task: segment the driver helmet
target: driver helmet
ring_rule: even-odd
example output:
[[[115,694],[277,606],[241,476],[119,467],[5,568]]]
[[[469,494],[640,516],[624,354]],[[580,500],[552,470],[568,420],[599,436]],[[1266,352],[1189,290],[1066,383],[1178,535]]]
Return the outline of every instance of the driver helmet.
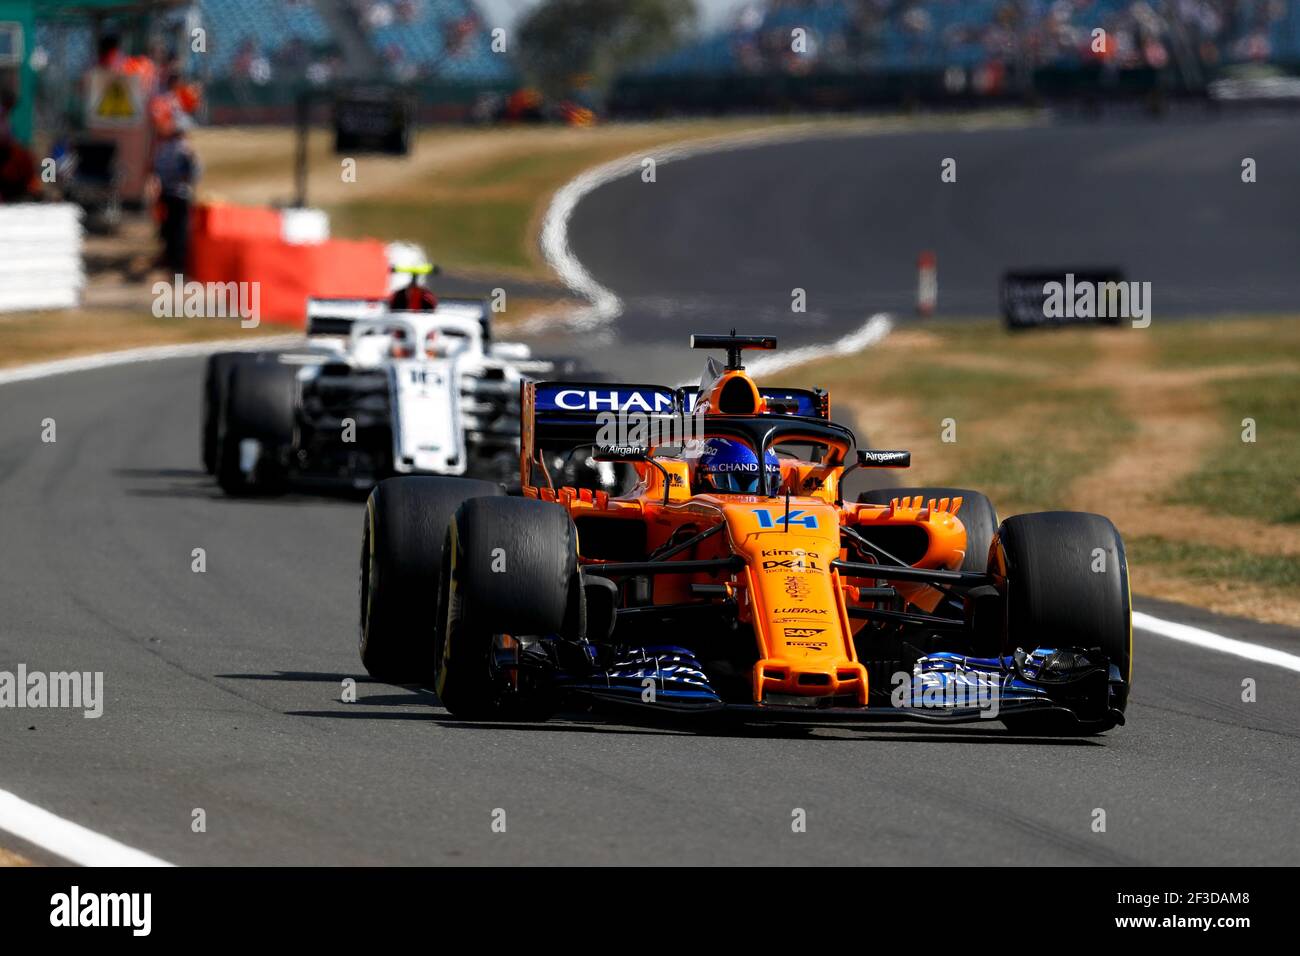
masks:
[[[696,461],[692,485],[694,493],[756,494],[764,491],[756,453],[747,445],[738,441],[722,438],[711,438],[704,442]],[[766,470],[777,482],[780,478],[780,464],[775,453],[769,448],[765,455]]]

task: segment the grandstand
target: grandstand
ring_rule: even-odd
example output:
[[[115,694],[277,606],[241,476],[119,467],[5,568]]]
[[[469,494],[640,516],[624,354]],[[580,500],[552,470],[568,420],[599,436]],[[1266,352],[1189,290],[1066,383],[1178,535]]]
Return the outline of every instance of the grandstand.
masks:
[[[722,28],[621,74],[607,95],[610,113],[789,108],[845,109],[960,97],[1092,96],[1099,88],[1109,97],[1204,91],[1229,66],[1264,63],[1300,72],[1300,0],[750,0]],[[287,121],[296,91],[352,81],[391,81],[411,88],[425,117],[454,118],[477,114],[479,100],[500,99],[521,84],[512,60],[491,51],[491,30],[473,0],[195,0],[171,14],[207,28],[207,52],[189,57],[185,68],[206,82],[213,121]],[[38,12],[36,35],[47,119],[65,106],[93,57],[93,32],[82,22],[41,23]],[[1106,51],[1093,50],[1093,29],[1107,32]],[[792,32],[804,30],[806,49],[792,50]],[[134,36],[134,52],[142,52],[149,38]]]
[[[509,80],[514,73],[506,59],[490,51],[490,34],[476,8],[467,0],[345,0],[370,45],[396,79],[442,78],[486,82]]]
[[[514,74],[506,58],[490,52],[490,34],[472,0],[197,0],[199,19],[207,31],[206,55],[193,58],[194,71],[210,82],[237,82],[264,86],[309,81],[319,84],[343,76],[406,81],[441,78],[469,82],[496,83],[510,80]],[[38,20],[36,37],[42,60],[66,75],[78,75],[93,62],[93,31],[83,23],[43,23]],[[363,51],[357,51],[357,37],[362,39]]]
[[[780,73],[939,70],[954,66],[973,68],[997,62],[1030,68],[1079,66],[1097,62],[1119,69],[1164,68],[1181,55],[1204,67],[1246,62],[1300,62],[1300,3],[1271,0],[1181,0],[1172,4],[1143,0],[769,0],[746,5],[726,28],[642,66],[636,76],[713,76]],[[1108,31],[1108,49],[1103,56],[1092,51],[1092,31],[1099,27]],[[800,55],[791,50],[792,30],[805,29],[808,49]]]

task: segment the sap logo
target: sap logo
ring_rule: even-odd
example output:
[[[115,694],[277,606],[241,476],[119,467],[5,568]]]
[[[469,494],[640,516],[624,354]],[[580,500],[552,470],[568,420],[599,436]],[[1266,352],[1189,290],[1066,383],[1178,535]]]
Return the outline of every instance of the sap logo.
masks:
[[[772,612],[777,615],[790,615],[805,616],[826,615],[829,613],[827,609],[822,609],[802,607],[789,607],[787,608],[777,608]]]
[[[784,633],[787,638],[809,638],[824,632],[825,628],[795,627],[784,627]],[[825,646],[825,642],[810,642],[811,644],[819,646]]]
[[[822,570],[815,560],[810,558],[796,557],[795,558],[767,560],[761,565],[764,571],[776,569],[792,570],[805,573]]]
[[[753,513],[757,518],[760,529],[772,529],[781,525],[788,527],[797,525],[807,529],[818,529],[818,520],[816,515],[799,510],[792,510],[787,513],[778,515],[766,510],[755,509]]]
[[[638,391],[622,392],[616,389],[593,390],[575,389],[564,389],[556,392],[553,401],[558,409],[566,411],[591,411],[605,409],[612,411],[673,412],[673,394],[658,392],[643,393]]]

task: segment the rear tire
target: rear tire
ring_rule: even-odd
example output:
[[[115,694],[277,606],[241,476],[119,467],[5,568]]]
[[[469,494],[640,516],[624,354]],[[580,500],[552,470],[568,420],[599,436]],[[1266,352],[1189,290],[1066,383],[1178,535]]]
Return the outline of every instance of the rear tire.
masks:
[[[218,483],[229,494],[277,493],[283,490],[285,458],[294,445],[299,391],[296,367],[270,362],[236,362],[230,370],[227,391],[222,408],[216,470]],[[240,467],[240,443],[246,439],[255,439],[262,445],[259,464],[251,475],[246,475]]]
[[[489,482],[450,477],[401,476],[377,483],[367,500],[360,565],[360,619],[359,654],[369,675],[390,683],[432,685],[434,678],[434,632],[438,626],[438,591],[441,579],[444,543],[451,518],[463,503],[472,498],[501,496],[501,487]]]
[[[534,685],[521,667],[509,676],[497,668],[496,650],[518,639],[559,633],[575,626],[583,597],[577,570],[577,532],[566,510],[559,505],[521,498],[468,500],[457,512],[448,530],[440,600],[444,623],[437,633],[437,691],[440,701],[453,716],[470,719],[544,719],[555,706],[547,687]]]
[[[206,363],[201,402],[202,456],[205,469],[209,474],[216,474],[219,453],[220,417],[227,393],[230,373],[235,364],[246,361],[255,361],[265,353],[243,352],[225,352],[209,355]]]
[[[1100,515],[1075,512],[1046,512],[1014,516],[1001,523],[991,555],[989,572],[1005,582],[1007,598],[1004,653],[1013,654],[1018,647],[1029,653],[1039,647],[1097,649],[1112,664],[1109,707],[1124,713],[1132,679],[1132,639],[1129,577],[1123,541],[1111,521]],[[1070,732],[1071,721],[1041,720],[1031,713],[1003,721],[1016,730],[1033,729],[1040,724],[1045,732]]]
[[[967,489],[935,486],[931,487],[917,487],[871,489],[858,495],[858,503],[887,504],[894,498],[920,496],[926,501],[959,497],[964,500],[956,515],[965,528],[967,535],[967,549],[960,570],[983,573],[986,569],[991,544],[999,525],[996,509],[983,493]]]

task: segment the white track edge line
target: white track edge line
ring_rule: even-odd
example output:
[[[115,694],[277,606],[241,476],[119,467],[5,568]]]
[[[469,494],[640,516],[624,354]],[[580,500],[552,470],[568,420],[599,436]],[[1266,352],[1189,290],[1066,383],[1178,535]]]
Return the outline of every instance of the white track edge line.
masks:
[[[797,348],[781,353],[756,359],[750,362],[747,367],[750,375],[767,376],[779,373],[796,366],[827,358],[852,355],[878,344],[889,335],[893,327],[893,320],[887,313],[877,313],[870,316],[861,327],[826,345],[812,345]]]
[[[1275,648],[1223,636],[1219,634],[1189,625],[1161,619],[1145,613],[1136,611],[1132,613],[1133,627],[1173,640],[1193,645],[1227,655],[1239,657],[1300,673],[1300,656]]]
[[[61,817],[28,802],[5,790],[0,790],[0,829],[72,863],[85,866],[150,867],[169,867],[174,865]]]
[[[0,370],[0,385],[40,379],[58,375],[120,365],[202,355],[223,350],[250,351],[301,343],[302,335],[286,335],[260,338],[222,339],[162,346],[151,346],[93,354],[30,364]]]
[[[621,315],[623,304],[618,295],[595,280],[571,249],[568,236],[569,222],[579,202],[596,189],[641,169],[645,159],[653,159],[656,168],[662,164],[697,156],[795,142],[806,139],[829,139],[923,131],[902,118],[871,124],[852,124],[830,127],[815,123],[799,123],[788,126],[712,136],[676,144],[652,146],[585,170],[559,188],[552,196],[544,215],[539,241],[543,255],[549,265],[571,291],[586,299],[589,304],[581,309],[547,310],[515,327],[522,332],[536,332],[558,325],[574,330],[587,331],[599,328]],[[958,132],[976,131],[987,127],[975,121],[957,123],[953,130]]]

